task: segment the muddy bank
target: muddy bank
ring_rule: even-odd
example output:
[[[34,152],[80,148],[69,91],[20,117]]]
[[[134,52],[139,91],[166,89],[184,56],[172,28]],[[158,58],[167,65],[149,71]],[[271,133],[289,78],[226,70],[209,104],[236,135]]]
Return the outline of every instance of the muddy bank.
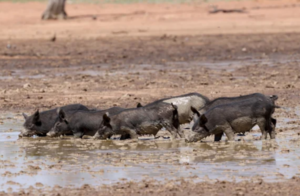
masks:
[[[5,68],[20,68],[56,68],[60,67],[102,65],[115,65],[133,64],[137,65],[144,64],[154,64],[165,65],[169,62],[190,62],[222,60],[240,60],[269,59],[280,59],[285,56],[291,60],[296,59],[299,47],[295,41],[300,38],[300,33],[273,33],[255,34],[193,35],[189,35],[179,36],[166,33],[158,36],[134,37],[108,37],[93,39],[61,39],[57,38],[55,42],[45,39],[38,39],[16,40],[12,39],[6,40],[0,40],[0,51],[1,65]]]
[[[135,107],[138,101],[144,104],[164,97],[192,92],[199,92],[211,98],[222,96],[233,96],[257,92],[268,94],[279,94],[278,104],[282,106],[291,107],[297,106],[299,98],[300,79],[299,72],[299,62],[295,55],[299,45],[293,40],[298,40],[300,34],[262,34],[260,35],[186,36],[179,37],[169,36],[134,38],[103,38],[95,40],[76,40],[70,41],[58,40],[57,42],[29,40],[19,41],[0,41],[3,46],[0,50],[2,71],[0,75],[0,108],[17,111],[30,110],[29,113],[38,108],[46,109],[72,103],[82,103],[91,107],[104,108],[114,106]]]

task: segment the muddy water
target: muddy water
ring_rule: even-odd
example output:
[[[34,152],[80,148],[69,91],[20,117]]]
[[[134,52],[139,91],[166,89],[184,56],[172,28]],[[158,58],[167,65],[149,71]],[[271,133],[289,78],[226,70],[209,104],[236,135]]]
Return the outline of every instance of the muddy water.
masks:
[[[54,138],[32,138],[18,139],[18,134],[23,121],[20,115],[11,113],[2,113],[0,131],[0,176],[0,190],[16,190],[32,186],[39,188],[50,186],[74,186],[78,187],[87,184],[93,185],[108,184],[125,180],[138,181],[144,179],[154,179],[158,180],[184,178],[188,178],[195,181],[222,180],[237,181],[253,179],[263,179],[267,181],[281,181],[296,176],[300,176],[300,137],[296,130],[279,133],[275,141],[264,141],[258,140],[260,133],[252,132],[243,136],[236,136],[236,142],[226,142],[212,143],[212,137],[203,142],[188,144],[181,140],[171,142],[166,139],[130,141],[121,141],[117,140],[107,141],[95,141],[88,139],[74,139],[70,137]],[[284,126],[291,120],[285,119],[279,121],[279,126]]]

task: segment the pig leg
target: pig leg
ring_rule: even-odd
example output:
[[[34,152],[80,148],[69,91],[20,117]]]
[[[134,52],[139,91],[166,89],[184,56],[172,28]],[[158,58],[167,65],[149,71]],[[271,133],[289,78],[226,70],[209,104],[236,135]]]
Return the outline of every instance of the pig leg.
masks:
[[[275,129],[277,122],[277,120],[271,117],[271,123],[273,124],[271,124]]]
[[[259,119],[257,122],[258,125],[261,131],[262,135],[262,140],[266,140],[267,138],[267,134],[269,133],[265,130],[266,124],[266,120],[264,119]]]
[[[100,137],[100,133],[99,135],[98,130],[93,137],[93,139],[99,139]]]
[[[100,135],[98,131],[97,131],[93,137],[93,139],[101,139],[99,138],[104,139],[106,139],[111,137],[113,135],[106,134]]]
[[[170,133],[171,135],[171,140],[175,140],[173,139],[178,138],[177,134],[177,130],[175,129],[171,129],[171,131],[169,127],[168,129],[166,128]]]
[[[125,135],[121,135],[120,140],[130,139],[130,135],[128,134],[123,134]]]
[[[180,138],[185,138],[184,132],[181,130],[180,125],[177,129],[177,133],[179,134]],[[176,128],[175,127],[175,129],[176,129]]]
[[[136,131],[134,129],[127,128],[122,131],[128,132],[126,133],[129,134],[131,139],[138,139],[138,135]]]
[[[272,129],[269,133],[271,139],[275,139],[275,135],[276,135],[275,129],[277,121],[276,119],[272,118],[271,119],[271,129]]]
[[[214,141],[220,141],[223,135],[223,131],[222,133],[216,134],[214,138]]]
[[[173,138],[177,138],[177,136],[178,130],[172,125],[167,122],[163,122],[162,125],[168,132],[169,130],[169,132],[171,135],[171,140],[175,139]]]
[[[234,141],[234,132],[231,127],[227,127],[224,132],[226,135],[228,139],[228,141]]]
[[[276,136],[275,130],[273,130],[269,132],[270,138],[271,139],[275,139],[275,134]]]

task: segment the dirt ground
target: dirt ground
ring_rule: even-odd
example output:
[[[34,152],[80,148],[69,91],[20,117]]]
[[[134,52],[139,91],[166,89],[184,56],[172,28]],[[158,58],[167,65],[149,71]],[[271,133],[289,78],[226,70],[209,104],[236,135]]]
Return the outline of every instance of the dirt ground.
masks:
[[[85,40],[68,41],[63,39],[53,43],[45,40],[20,40],[10,41],[10,48],[5,47],[7,41],[1,40],[0,42],[3,47],[0,49],[2,70],[1,75],[0,107],[5,110],[32,111],[38,108],[44,109],[69,103],[82,103],[91,107],[104,108],[112,106],[134,107],[138,102],[147,103],[159,98],[191,92],[198,92],[213,98],[224,96],[232,96],[256,92],[261,92],[267,94],[277,94],[280,98],[277,104],[290,107],[295,106],[299,103],[299,89],[300,69],[297,57],[298,44],[295,40],[300,39],[300,34],[292,33],[288,34],[269,34],[190,36],[167,36],[111,38],[103,38],[91,41]]]
[[[112,186],[104,186],[97,188],[90,187],[89,185],[84,185],[80,188],[76,189],[70,188],[62,188],[58,186],[50,190],[44,189],[40,190],[34,189],[30,189],[25,192],[23,190],[17,193],[11,194],[12,195],[77,195],[123,195],[161,195],[165,196],[176,195],[185,195],[187,194],[192,196],[201,195],[210,195],[214,196],[229,195],[236,195],[240,196],[247,195],[273,195],[277,196],[286,195],[299,195],[300,190],[299,186],[300,178],[295,178],[286,183],[266,183],[262,181],[233,183],[233,182],[220,181],[215,183],[192,183],[183,179],[171,181],[162,184],[154,181],[143,181],[139,183],[126,182],[117,184]]]
[[[42,13],[46,7],[46,3],[39,3],[35,2],[25,3],[16,3],[0,2],[0,25],[4,27],[0,29],[0,38],[3,39],[50,39],[55,33],[58,38],[79,39],[92,39],[109,36],[113,37],[136,36],[160,36],[164,34],[180,35],[227,34],[270,33],[277,33],[300,32],[300,16],[299,9],[300,3],[296,0],[261,0],[247,1],[232,1],[204,3],[203,2],[186,4],[110,4],[67,4],[66,9],[70,19],[66,21],[51,21],[45,22],[40,20]],[[241,9],[245,8],[246,13],[220,14],[209,14],[208,11],[212,9],[212,5],[222,9]]]
[[[81,103],[93,108],[105,109],[112,106],[135,107],[138,102],[144,104],[160,98],[192,92],[197,92],[212,98],[223,96],[235,96],[256,92],[279,95],[279,99],[276,104],[285,108],[276,110],[275,117],[286,117],[293,118],[297,116],[293,111],[299,111],[300,77],[299,49],[300,31],[300,3],[296,1],[259,1],[207,3],[196,4],[110,5],[68,4],[66,9],[71,19],[64,21],[41,21],[40,16],[46,5],[42,3],[0,3],[0,69],[0,110],[5,111],[32,113],[36,109],[43,110],[71,103]],[[300,195],[299,178],[295,177],[282,182],[274,183],[266,183],[262,181],[234,182],[208,182],[194,183],[188,179],[161,183],[156,181],[130,182],[122,182],[109,186],[91,187],[87,185],[80,188],[58,187],[43,189],[30,188],[11,195],[112,195],[122,195],[126,194],[137,195],[253,195]],[[208,14],[207,11],[211,5],[217,5],[221,8],[246,8],[247,13],[239,14]],[[279,128],[278,132],[290,131],[290,128]],[[299,131],[299,122],[293,121],[292,123],[298,126],[294,131]],[[49,41],[56,34],[56,42]]]

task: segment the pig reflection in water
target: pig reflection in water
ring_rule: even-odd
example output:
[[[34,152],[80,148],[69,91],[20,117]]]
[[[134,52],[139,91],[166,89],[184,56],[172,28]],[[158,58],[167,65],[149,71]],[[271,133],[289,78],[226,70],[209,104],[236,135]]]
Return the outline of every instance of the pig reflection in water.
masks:
[[[180,140],[171,142],[170,140],[159,140],[161,141],[153,140],[138,141],[130,140],[97,140],[97,141],[90,139],[80,140],[69,137],[65,137],[59,140],[47,140],[47,142],[40,142],[40,139],[24,140],[20,143],[20,147],[23,149],[27,156],[54,158],[66,161],[71,161],[71,157],[75,154],[80,154],[85,156],[91,154],[89,155],[94,156],[92,154],[101,152],[106,153],[106,150],[128,150],[128,152],[133,153],[129,150],[142,151],[146,150],[160,153],[161,150],[165,150],[176,149],[185,145],[185,142]]]
[[[182,163],[190,163],[211,162],[220,163],[229,161],[238,162],[242,160],[244,161],[247,160],[255,162],[259,160],[264,157],[267,159],[267,162],[276,162],[273,152],[274,152],[274,148],[278,146],[276,141],[260,144],[257,146],[252,143],[254,142],[235,143],[237,142],[212,143],[214,142],[206,142],[199,143],[194,147],[192,142],[192,144],[188,145],[188,148],[180,148],[180,157],[179,161]],[[271,153],[265,153],[269,151]],[[259,156],[256,160],[256,156]]]

